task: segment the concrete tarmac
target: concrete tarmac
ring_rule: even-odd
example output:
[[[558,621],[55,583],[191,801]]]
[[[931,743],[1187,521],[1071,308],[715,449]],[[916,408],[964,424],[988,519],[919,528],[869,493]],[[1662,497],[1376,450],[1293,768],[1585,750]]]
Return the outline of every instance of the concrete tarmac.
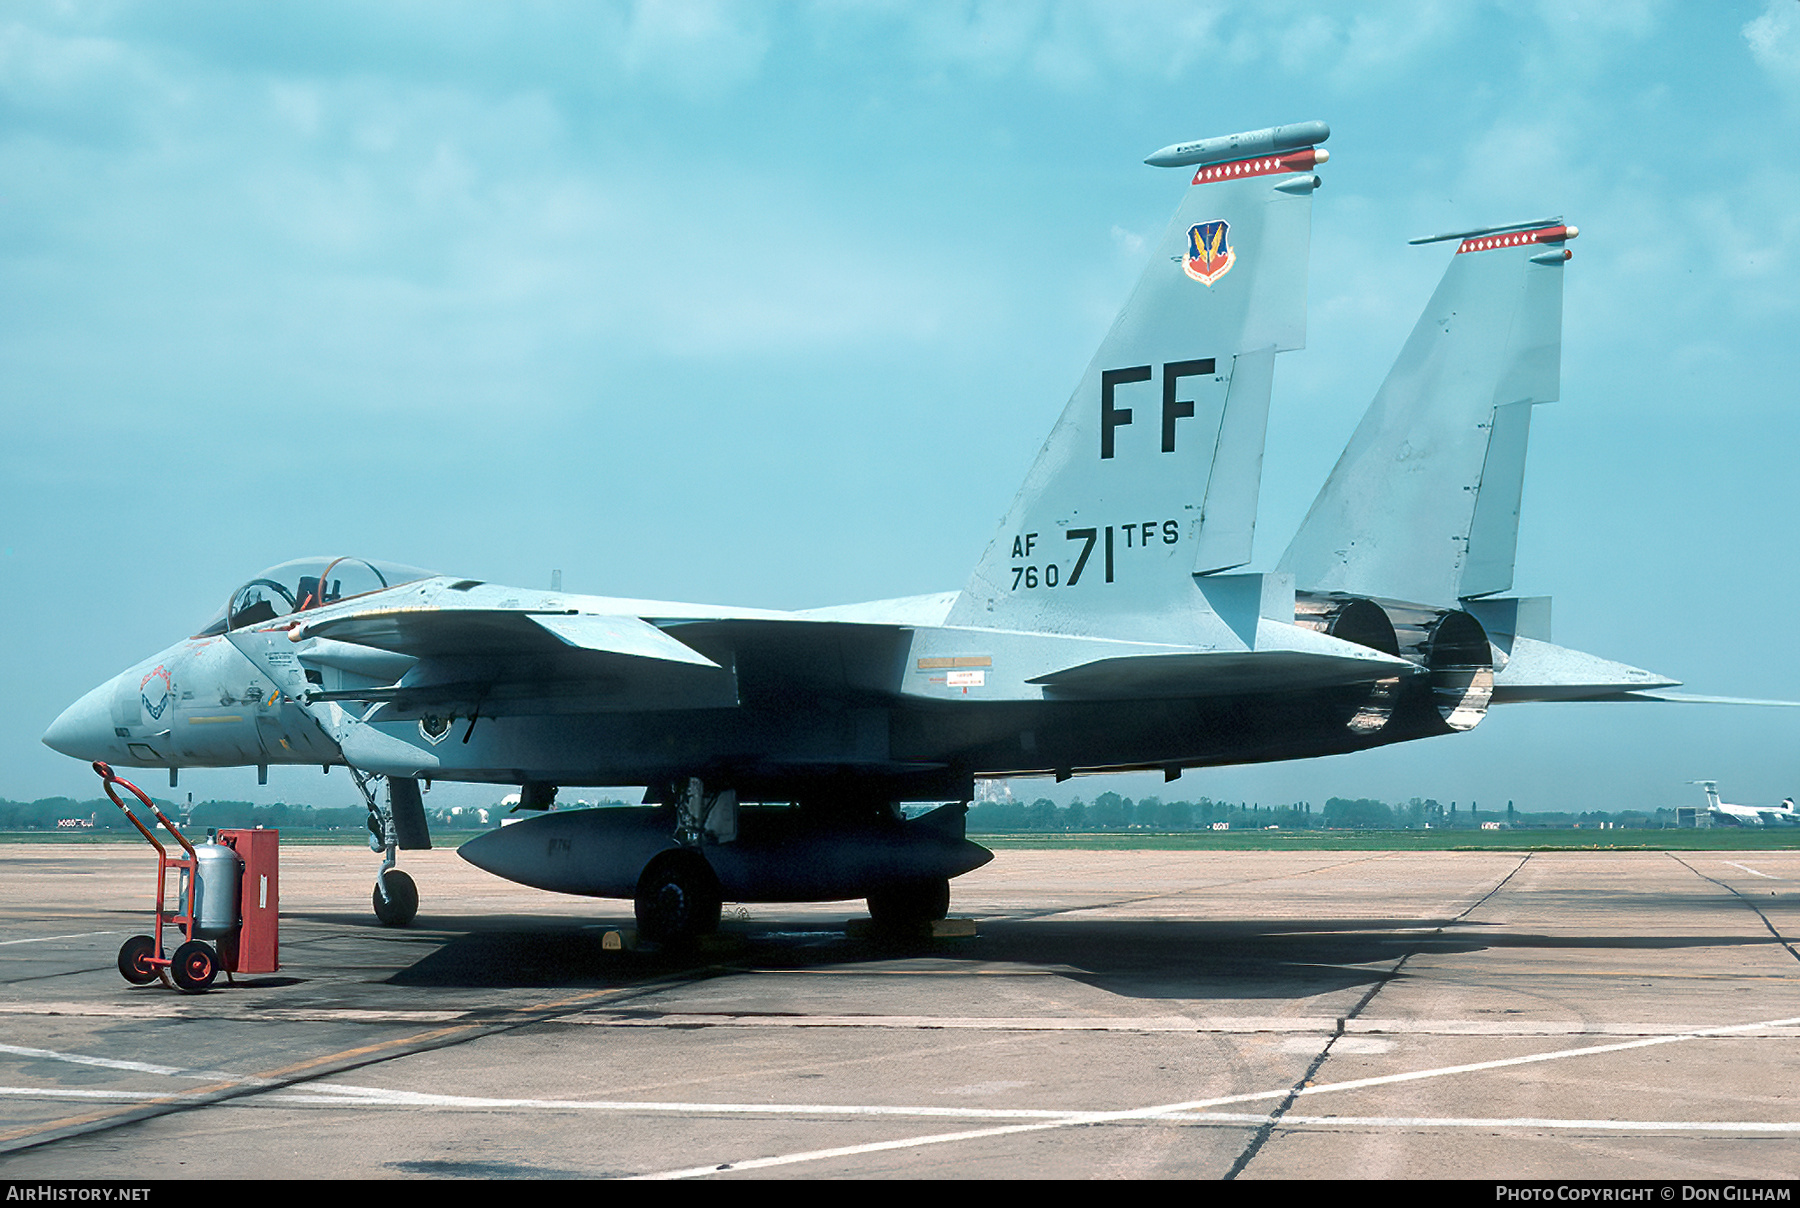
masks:
[[[890,944],[845,936],[857,904],[729,907],[721,946],[690,957],[604,949],[605,930],[630,922],[629,903],[563,898],[499,882],[443,850],[404,856],[423,903],[412,928],[382,929],[368,909],[376,858],[362,849],[289,845],[282,853],[282,970],[192,996],[124,983],[114,963],[124,938],[148,930],[155,858],[141,845],[0,845],[0,1178],[712,1177],[1794,1179],[1800,1164],[1800,853],[1008,852],[955,884],[953,915],[978,920],[977,938]]]

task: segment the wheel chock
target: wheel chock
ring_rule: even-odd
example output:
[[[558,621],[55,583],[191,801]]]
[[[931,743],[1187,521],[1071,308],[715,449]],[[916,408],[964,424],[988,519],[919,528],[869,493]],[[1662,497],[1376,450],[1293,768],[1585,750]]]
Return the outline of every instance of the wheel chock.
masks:
[[[975,920],[970,918],[949,918],[904,925],[878,925],[872,918],[866,916],[849,919],[845,924],[846,937],[856,939],[879,938],[930,939],[951,939],[974,938],[979,934]]]

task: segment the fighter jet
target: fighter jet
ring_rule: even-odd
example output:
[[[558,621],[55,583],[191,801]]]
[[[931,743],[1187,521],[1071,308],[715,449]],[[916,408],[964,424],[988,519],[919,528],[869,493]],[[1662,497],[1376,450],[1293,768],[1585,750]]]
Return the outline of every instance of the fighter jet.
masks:
[[[1555,396],[1566,226],[1551,221],[1470,236],[1279,571],[1248,574],[1275,357],[1303,346],[1311,206],[1329,128],[1310,122],[1165,147],[1150,162],[1195,169],[1176,211],[983,555],[961,591],[791,612],[544,592],[351,558],[292,561],[252,576],[201,630],[91,691],[54,722],[44,741],[68,755],[130,767],[346,765],[364,795],[382,864],[372,899],[383,922],[411,920],[417,889],[396,866],[396,851],[430,845],[418,783],[442,780],[518,785],[521,810],[546,812],[561,785],[648,785],[644,807],[549,812],[478,836],[461,853],[498,876],[560,892],[632,899],[642,935],[674,941],[715,927],[722,902],[864,899],[878,923],[913,923],[946,915],[952,879],[992,858],[962,833],[977,778],[1188,768],[1309,757],[1470,729],[1494,700],[1617,697],[1674,681],[1549,645],[1542,602],[1506,598],[1528,409]],[[910,820],[903,803],[946,803]]]
[[[1800,825],[1800,812],[1796,811],[1795,801],[1792,797],[1784,798],[1780,806],[1770,807],[1743,806],[1723,802],[1717,791],[1717,782],[1712,780],[1697,780],[1690,783],[1702,786],[1708,803],[1708,811],[1716,825],[1759,826]]]

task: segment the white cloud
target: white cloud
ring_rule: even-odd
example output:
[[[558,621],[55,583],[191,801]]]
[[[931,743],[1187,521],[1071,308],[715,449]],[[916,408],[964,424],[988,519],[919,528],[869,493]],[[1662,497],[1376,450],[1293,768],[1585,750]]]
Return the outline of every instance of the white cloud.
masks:
[[[1756,63],[1791,97],[1800,98],[1800,3],[1795,0],[1770,0],[1764,13],[1744,26],[1742,32]]]
[[[1136,259],[1142,256],[1146,241],[1144,237],[1115,224],[1109,233],[1122,254],[1129,258]]]
[[[623,66],[633,77],[659,80],[691,98],[714,98],[756,77],[770,44],[764,8],[718,0],[637,0],[617,53]]]

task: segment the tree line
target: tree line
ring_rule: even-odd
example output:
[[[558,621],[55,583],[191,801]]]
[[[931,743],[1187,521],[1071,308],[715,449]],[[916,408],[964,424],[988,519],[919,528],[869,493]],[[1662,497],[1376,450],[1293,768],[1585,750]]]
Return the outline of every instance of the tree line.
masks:
[[[1394,805],[1373,799],[1330,798],[1316,811],[1311,801],[1275,805],[1211,800],[1165,800],[1152,796],[1134,800],[1111,791],[1060,805],[1046,797],[1030,801],[981,801],[970,805],[966,828],[974,833],[1120,831],[1132,829],[1162,831],[1202,830],[1225,824],[1231,829],[1477,829],[1489,821],[1512,827],[1561,828],[1607,824],[1626,828],[1674,826],[1674,810],[1603,812],[1518,811],[1510,801],[1496,809],[1419,797]],[[365,829],[366,810],[360,805],[321,808],[299,803],[256,804],[246,801],[204,801],[188,807],[154,797],[165,814],[188,830],[203,834],[208,829],[257,827],[321,831]],[[81,801],[63,796],[25,802],[0,799],[0,831],[90,833],[131,832],[120,810],[104,797]],[[428,810],[432,822],[467,827],[469,810]],[[139,808],[139,814],[154,831],[154,820]],[[493,820],[505,811],[496,805]]]
[[[970,805],[966,829],[978,833],[1140,830],[1174,831],[1218,828],[1220,823],[1232,829],[1480,829],[1485,822],[1511,827],[1556,828],[1612,826],[1631,828],[1673,826],[1676,820],[1673,809],[1608,812],[1519,811],[1510,800],[1497,808],[1417,797],[1396,805],[1373,799],[1330,798],[1316,811],[1311,802],[1269,805],[1208,799],[1166,801],[1153,796],[1134,801],[1115,792],[1103,792],[1088,803],[1076,798],[1064,806],[1044,797],[1031,801],[981,801]]]
[[[364,829],[366,810],[361,806],[316,808],[310,805],[283,803],[259,805],[246,801],[207,801],[194,804],[184,825],[182,814],[188,807],[153,796],[158,808],[187,833],[219,828],[313,829],[317,830]],[[0,831],[91,833],[132,832],[132,827],[119,808],[105,797],[82,801],[63,796],[27,802],[0,800]],[[160,829],[153,816],[132,799],[126,797],[137,815],[153,833]]]

